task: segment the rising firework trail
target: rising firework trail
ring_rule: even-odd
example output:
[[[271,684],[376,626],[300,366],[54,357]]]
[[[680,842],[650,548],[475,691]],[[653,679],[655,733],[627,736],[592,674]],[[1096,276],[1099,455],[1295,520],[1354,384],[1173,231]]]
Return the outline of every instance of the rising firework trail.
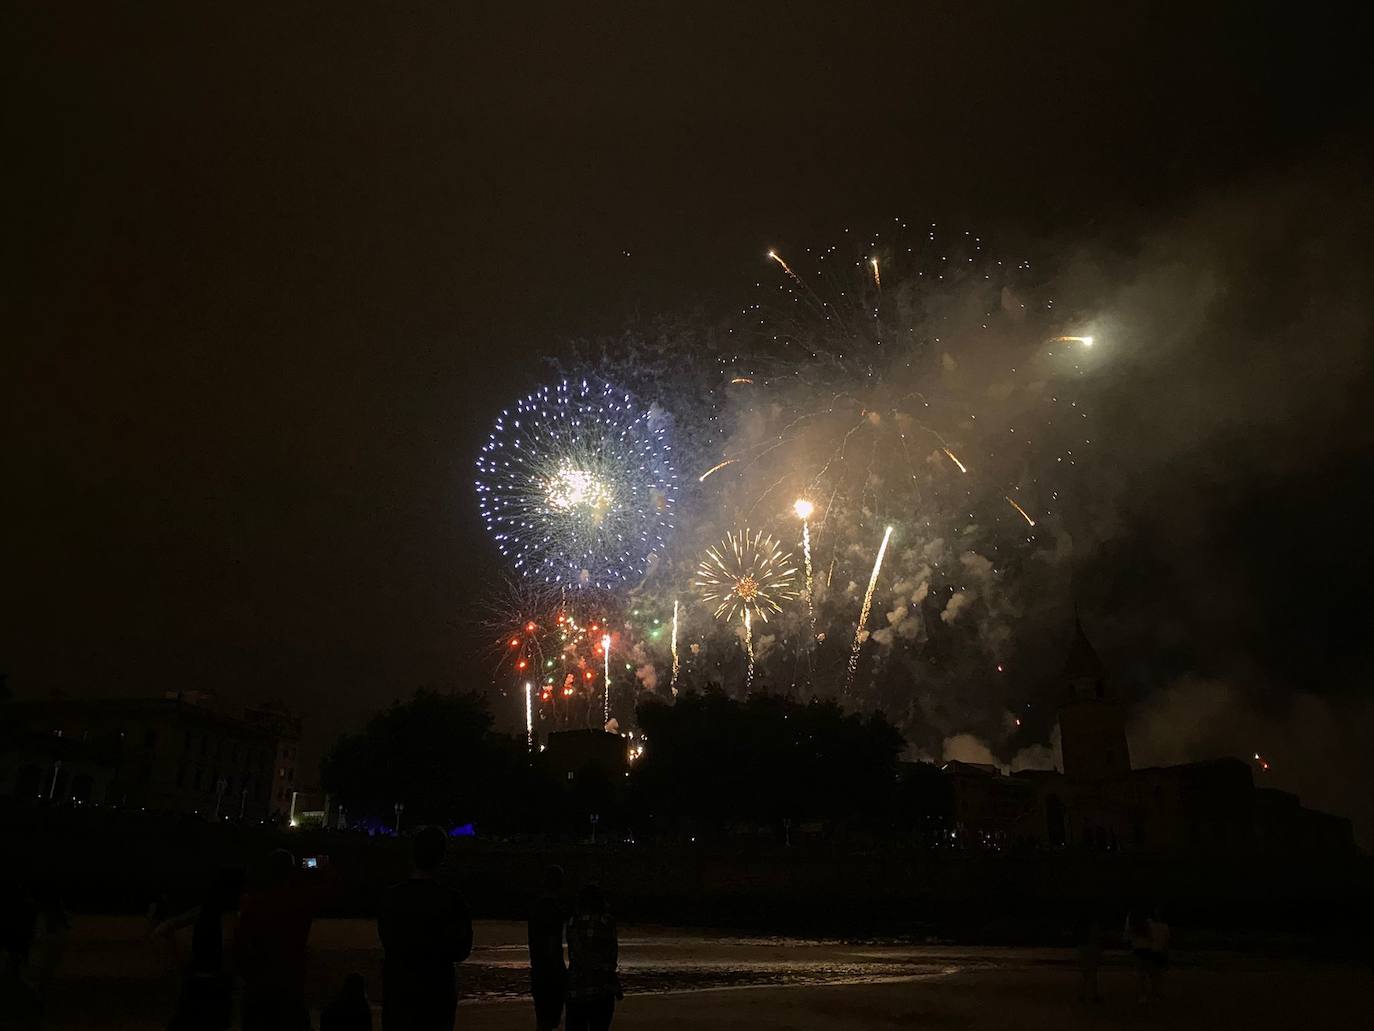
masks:
[[[1005,496],[1005,500],[1020,514],[1030,527],[1035,527],[1036,523],[1034,519],[1028,514],[1022,506],[1009,496]]]
[[[745,631],[745,643],[747,658],[746,687],[746,693],[751,692],[755,665],[755,655],[753,647],[751,610],[746,607],[743,612],[743,620]]]
[[[851,690],[854,677],[856,673],[861,647],[877,581],[885,553],[893,528],[890,524],[886,529],[876,557],[861,609],[849,663],[846,684],[846,695]]]
[[[611,691],[610,668],[611,635],[607,634],[602,637],[602,646],[604,661],[604,701],[603,705],[605,718],[604,722],[608,724],[610,720],[610,699]]]
[[[879,266],[879,259],[873,256],[870,261],[874,283],[876,288],[881,290],[881,278]]]
[[[533,720],[533,683],[527,680],[524,685],[525,699],[525,717],[527,733],[527,750],[532,756],[534,749]]]
[[[809,520],[814,511],[813,503],[804,498],[800,498],[793,504],[794,512],[802,521],[802,531],[805,577],[805,588],[810,628],[810,639],[814,643],[816,636],[816,622],[814,604],[814,584],[811,543]]]
[[[967,469],[964,465],[949,448],[945,447],[941,449],[945,455],[949,458],[962,473],[967,474]]]
[[[678,647],[679,601],[674,599],[673,617],[671,631],[671,656],[672,662],[670,687],[673,697],[677,695],[677,684],[680,668]]]

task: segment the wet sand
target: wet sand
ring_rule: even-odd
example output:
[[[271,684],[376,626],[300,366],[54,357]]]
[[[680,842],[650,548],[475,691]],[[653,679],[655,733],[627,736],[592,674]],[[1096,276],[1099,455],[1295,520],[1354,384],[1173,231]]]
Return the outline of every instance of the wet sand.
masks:
[[[756,938],[659,928],[623,927],[621,968],[627,996],[617,1012],[616,1028],[952,1028],[1235,1027],[1248,1029],[1364,1027],[1374,978],[1367,965],[1256,958],[1213,952],[1178,955],[1166,981],[1166,999],[1142,1007],[1136,1004],[1134,974],[1124,953],[1109,951],[1100,976],[1104,1005],[1078,1003],[1078,968],[1070,950],[975,948],[896,943],[854,943]],[[50,1026],[67,1028],[164,1028],[174,1002],[177,978],[167,942],[148,942],[137,919],[78,917],[53,1000]],[[458,1028],[526,1030],[532,1022],[531,1006],[523,996],[525,977],[524,927],[513,923],[479,922],[474,956],[461,967],[463,993]],[[370,920],[318,920],[312,935],[308,993],[318,1006],[349,972],[363,972],[375,1001],[380,992],[380,954]]]

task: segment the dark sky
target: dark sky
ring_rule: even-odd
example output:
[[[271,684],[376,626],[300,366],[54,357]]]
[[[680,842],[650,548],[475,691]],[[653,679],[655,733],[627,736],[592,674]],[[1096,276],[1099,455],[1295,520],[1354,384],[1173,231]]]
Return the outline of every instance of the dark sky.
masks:
[[[761,251],[780,241],[824,242],[843,226],[902,215],[972,226],[1005,240],[1128,242],[1230,188],[1291,175],[1364,146],[1366,34],[1335,5],[955,3],[638,5],[598,18],[594,7],[432,4],[419,13],[365,4],[270,10],[35,5],[7,16],[5,255],[0,372],[3,563],[0,663],[16,693],[137,694],[204,685],[247,701],[277,695],[304,709],[327,734],[415,685],[487,681],[470,648],[473,600],[498,567],[476,517],[470,477],[476,443],[499,403],[530,388],[563,338],[615,328],[631,313],[729,304],[757,276]]]

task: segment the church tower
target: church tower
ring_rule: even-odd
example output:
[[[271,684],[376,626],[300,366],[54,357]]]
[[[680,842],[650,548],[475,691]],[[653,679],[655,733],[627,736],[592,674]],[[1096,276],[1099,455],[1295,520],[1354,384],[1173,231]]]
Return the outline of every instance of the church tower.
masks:
[[[1075,633],[1062,678],[1064,693],[1058,712],[1061,734],[1064,774],[1068,780],[1091,783],[1123,778],[1130,773],[1130,761],[1126,737],[1123,710],[1107,682],[1106,669],[1085,634],[1080,621],[1075,618]]]

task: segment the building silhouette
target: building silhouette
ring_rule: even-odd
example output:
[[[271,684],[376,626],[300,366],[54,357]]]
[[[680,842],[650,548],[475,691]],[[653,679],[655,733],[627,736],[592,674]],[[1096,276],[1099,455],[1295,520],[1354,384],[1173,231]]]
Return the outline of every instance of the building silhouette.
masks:
[[[1193,851],[1354,851],[1350,820],[1308,808],[1292,793],[1255,785],[1251,765],[1239,759],[1224,757],[1171,766],[1132,768],[1126,733],[1126,713],[1106,668],[1077,619],[1060,682],[1058,715],[1063,770],[1021,770],[1007,774],[990,765],[949,761],[943,768],[951,783],[951,839],[967,847],[1015,848],[1024,847],[1082,851],[1175,853]]]
[[[4,704],[0,746],[0,797],[8,796],[22,803],[113,807],[193,814],[208,818],[267,822],[290,806],[277,806],[274,794],[283,739],[293,744],[299,737],[299,720],[275,721],[251,714],[237,715],[221,707],[213,695],[201,692],[176,692],[162,698],[9,701]]]

